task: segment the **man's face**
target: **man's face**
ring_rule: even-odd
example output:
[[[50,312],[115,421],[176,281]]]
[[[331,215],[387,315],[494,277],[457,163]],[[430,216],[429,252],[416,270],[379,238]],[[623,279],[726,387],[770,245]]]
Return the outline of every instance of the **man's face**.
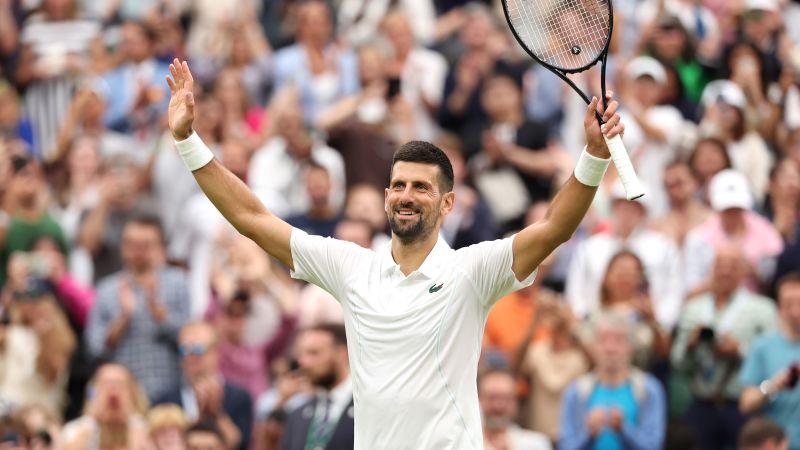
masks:
[[[688,166],[682,165],[672,167],[665,171],[664,176],[664,185],[671,205],[677,205],[688,201],[697,190],[698,186]]]
[[[621,328],[614,327],[604,324],[599,327],[595,333],[596,355],[597,359],[596,364],[600,367],[604,367],[618,369],[629,364],[632,352],[629,334],[629,330],[625,327]]]
[[[510,425],[516,413],[515,385],[514,380],[510,375],[503,373],[493,373],[485,376],[481,381],[479,389],[479,398],[481,409],[486,426],[491,429],[500,430],[505,428]]]
[[[141,272],[153,269],[157,264],[163,251],[160,233],[160,231],[154,226],[132,222],[125,225],[122,236],[121,247],[121,254],[123,262],[128,269],[137,272]]]
[[[396,53],[404,53],[411,49],[414,44],[414,38],[412,30],[408,21],[404,16],[396,15],[386,21],[384,30],[386,36],[394,48]]]
[[[385,207],[392,231],[403,243],[407,244],[425,238],[437,230],[440,217],[442,217],[442,204],[446,195],[452,196],[452,193],[443,194],[440,192],[439,179],[440,175],[438,166],[427,164],[399,161],[393,166],[390,188],[385,190]]]
[[[617,199],[612,203],[612,211],[615,230],[618,234],[627,235],[632,230],[637,228],[645,217],[645,212],[643,207],[640,202]]]
[[[512,80],[506,77],[496,77],[489,81],[483,91],[482,98],[482,104],[488,115],[495,120],[500,117],[512,111],[522,109],[521,95],[520,90]]]
[[[296,345],[297,359],[301,369],[314,385],[329,389],[334,387],[338,377],[337,359],[341,350],[335,343],[333,337],[328,333],[322,331],[312,330],[301,333],[298,337]]]
[[[735,247],[724,247],[717,250],[716,256],[712,272],[714,288],[718,290],[731,291],[735,290],[740,284],[744,275],[745,262],[740,252]]]
[[[187,450],[224,450],[225,448],[224,444],[216,434],[204,431],[194,431],[187,434]]]
[[[298,26],[297,31],[299,40],[304,41],[318,45],[324,45],[330,37],[332,29],[331,21],[328,9],[324,2],[320,1],[315,1],[302,5],[298,13]]]
[[[338,224],[335,230],[335,238],[342,240],[352,242],[364,248],[372,248],[372,230],[369,224],[363,221],[345,220]]]
[[[785,325],[792,329],[796,335],[800,335],[800,282],[795,281],[783,283],[778,293],[778,300],[780,316]]]
[[[331,181],[328,172],[324,169],[317,167],[315,167],[310,169],[306,175],[306,188],[312,205],[319,206],[326,206],[329,200],[331,189]]]
[[[151,50],[151,44],[147,37],[145,31],[141,25],[133,23],[123,25],[121,33],[120,52],[127,58],[135,62],[140,62],[150,57]]]
[[[219,362],[218,350],[214,341],[214,336],[210,326],[191,326],[183,330],[179,338],[179,348],[182,358],[182,364],[185,374],[190,380],[200,377],[213,375],[218,372]]]
[[[128,419],[128,415],[131,411],[132,405],[130,379],[126,370],[119,366],[113,365],[102,367],[96,378],[95,391],[96,395],[94,400],[97,413],[101,420],[106,423],[125,423]]]

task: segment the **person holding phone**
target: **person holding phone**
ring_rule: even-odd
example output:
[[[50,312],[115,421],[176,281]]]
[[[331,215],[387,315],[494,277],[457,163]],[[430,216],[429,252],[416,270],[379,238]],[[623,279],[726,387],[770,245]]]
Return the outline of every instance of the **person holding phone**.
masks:
[[[779,282],[777,291],[779,323],[779,328],[763,336],[754,342],[746,358],[739,379],[745,387],[739,401],[740,410],[746,414],[756,413],[765,415],[783,427],[788,436],[791,450],[800,450],[800,389],[798,381],[800,377],[800,273],[795,272],[787,275]]]

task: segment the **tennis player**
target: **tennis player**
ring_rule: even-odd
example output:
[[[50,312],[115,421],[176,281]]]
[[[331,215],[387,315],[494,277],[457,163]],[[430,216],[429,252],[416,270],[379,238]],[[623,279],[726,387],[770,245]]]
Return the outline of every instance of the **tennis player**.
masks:
[[[391,245],[377,253],[348,242],[308,235],[271,214],[246,185],[219,163],[192,128],[194,116],[193,79],[187,63],[176,60],[170,67],[172,77],[167,79],[172,95],[169,106],[169,124],[180,155],[206,195],[237,230],[289,267],[293,277],[316,284],[331,293],[343,306],[355,403],[355,450],[462,450],[483,448],[482,429],[477,395],[476,376],[484,326],[490,308],[500,298],[532,283],[537,266],[559,245],[569,239],[587,211],[611,158],[593,112],[598,106],[597,98],[588,106],[584,122],[587,144],[571,177],[554,198],[546,218],[509,238],[452,250],[438,234],[444,218],[454,208],[453,169],[443,151],[428,142],[407,142],[395,152],[389,185],[385,192],[385,207],[392,232]],[[610,138],[624,131],[613,101],[604,113],[606,135]]]

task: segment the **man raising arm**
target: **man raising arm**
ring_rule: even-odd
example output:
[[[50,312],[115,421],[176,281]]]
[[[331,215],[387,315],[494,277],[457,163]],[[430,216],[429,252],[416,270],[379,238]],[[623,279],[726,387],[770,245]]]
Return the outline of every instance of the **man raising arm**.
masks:
[[[169,66],[173,78],[167,77],[167,82],[171,90],[171,97],[168,110],[170,128],[182,157],[193,174],[199,185],[209,199],[228,221],[243,235],[251,239],[273,256],[281,261],[289,268],[293,268],[291,252],[289,245],[292,227],[271,213],[267,209],[242,181],[216,160],[192,129],[195,102],[193,94],[193,78],[187,63],[176,60]]]

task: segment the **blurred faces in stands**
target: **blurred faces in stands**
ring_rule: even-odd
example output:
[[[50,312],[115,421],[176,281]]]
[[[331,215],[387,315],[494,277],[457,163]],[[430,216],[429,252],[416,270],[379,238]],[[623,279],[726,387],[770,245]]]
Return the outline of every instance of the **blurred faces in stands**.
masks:
[[[297,27],[296,40],[302,44],[317,48],[322,48],[327,44],[331,37],[332,33],[332,23],[329,10],[327,4],[322,1],[312,0],[304,3],[300,6],[297,12]]]
[[[511,374],[503,371],[489,371],[479,377],[478,391],[480,406],[484,422],[484,426],[493,431],[500,431],[512,425],[517,413],[516,383]]]
[[[685,163],[677,163],[669,166],[665,169],[664,178],[664,184],[669,202],[672,207],[680,207],[693,199],[699,187],[698,183],[692,172],[690,167]]]
[[[376,231],[382,232],[386,230],[387,226],[387,214],[384,208],[384,201],[382,193],[376,188],[370,185],[363,184],[352,187],[348,193],[345,209],[345,215],[350,218],[365,220],[371,224]]]
[[[150,58],[153,52],[153,40],[154,36],[144,23],[138,22],[127,22],[121,27],[118,54],[122,56],[124,60],[136,63],[140,63]]]
[[[631,332],[629,320],[625,316],[614,313],[607,313],[597,318],[594,335],[596,368],[599,373],[618,373],[629,368],[632,355]]]
[[[122,231],[121,252],[121,256],[125,267],[136,275],[140,275],[148,273],[154,270],[164,262],[164,248],[162,238],[161,229],[155,224],[137,220],[127,222]]]
[[[335,387],[348,375],[347,364],[347,352],[346,343],[341,341],[322,325],[304,331],[299,334],[296,341],[296,349],[297,359],[303,372],[314,385],[329,390]]]
[[[203,322],[197,322],[185,325],[180,334],[178,342],[179,346],[179,351],[182,356],[182,365],[185,375],[191,383],[204,377],[217,376],[219,373],[219,362],[218,339],[216,333],[210,324]]]

